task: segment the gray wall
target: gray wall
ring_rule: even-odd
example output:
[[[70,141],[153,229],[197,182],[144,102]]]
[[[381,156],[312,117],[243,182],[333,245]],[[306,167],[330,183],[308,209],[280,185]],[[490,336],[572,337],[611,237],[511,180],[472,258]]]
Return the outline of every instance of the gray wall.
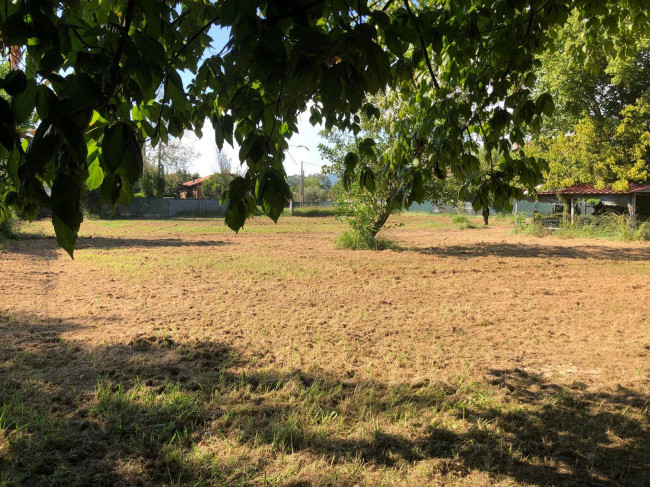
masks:
[[[217,200],[209,199],[182,199],[160,198],[134,198],[128,206],[118,205],[118,215],[128,217],[157,218],[162,218],[180,216],[195,216],[221,214],[225,214],[225,207],[222,207]]]

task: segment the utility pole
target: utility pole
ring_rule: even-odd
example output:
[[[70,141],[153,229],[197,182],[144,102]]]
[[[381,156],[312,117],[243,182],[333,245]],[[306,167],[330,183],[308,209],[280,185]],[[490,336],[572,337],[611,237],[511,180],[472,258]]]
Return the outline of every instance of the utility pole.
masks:
[[[301,183],[300,194],[301,208],[304,207],[304,176],[303,161],[301,161]]]

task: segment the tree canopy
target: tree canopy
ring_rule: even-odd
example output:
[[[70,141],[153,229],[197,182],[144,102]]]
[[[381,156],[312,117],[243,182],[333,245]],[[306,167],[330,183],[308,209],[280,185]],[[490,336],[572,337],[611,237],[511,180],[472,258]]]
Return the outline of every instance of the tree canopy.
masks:
[[[545,186],[556,188],[581,183],[590,183],[600,187],[609,185],[618,190],[626,190],[630,182],[644,182],[650,179],[650,38],[641,36],[626,45],[626,57],[615,58],[606,52],[592,53],[587,63],[582,48],[582,23],[574,16],[559,32],[553,43],[553,47],[540,56],[541,68],[537,89],[546,90],[552,94],[558,108],[545,124],[543,130],[534,140],[529,152],[542,155],[547,159],[549,168],[545,178]],[[611,49],[625,35],[625,31],[607,35],[604,44]]]
[[[500,154],[497,170],[479,189],[478,201],[492,200],[505,205],[520,191],[511,181],[530,186],[538,182],[544,164],[523,152],[525,131],[541,127],[542,116],[554,113],[552,96],[532,92],[539,61],[536,56],[547,48],[560,27],[574,14],[583,24],[586,53],[614,50],[625,55],[628,43],[649,32],[646,0],[593,1],[589,0],[359,0],[220,0],[216,2],[139,0],[15,0],[0,9],[0,38],[6,54],[15,69],[0,81],[10,100],[0,99],[0,144],[3,148],[0,182],[0,200],[28,218],[34,218],[39,207],[51,207],[58,243],[72,255],[82,215],[78,205],[84,188],[99,188],[103,199],[112,204],[129,202],[132,185],[143,172],[141,145],[148,140],[154,145],[191,129],[200,136],[206,119],[214,125],[217,146],[238,141],[240,160],[248,165],[245,175],[235,178],[224,195],[227,206],[226,224],[238,231],[259,206],[276,221],[291,195],[282,164],[289,137],[296,132],[298,115],[310,106],[311,122],[359,132],[359,111],[375,115],[378,109],[366,98],[383,90],[397,91],[409,102],[394,124],[394,146],[384,155],[386,164],[396,167],[387,177],[430,177],[436,171],[474,169],[478,163],[477,153],[483,143]],[[348,169],[353,170],[361,154],[376,157],[373,139],[365,138],[347,158]],[[219,53],[211,49],[210,27],[228,28],[229,40]],[[28,139],[18,127],[35,112],[39,121],[33,138]],[[429,154],[418,172],[401,170],[422,152]],[[624,32],[613,46],[602,45],[603,33]],[[190,72],[193,80],[186,86],[180,76]],[[365,171],[367,186],[376,175]]]

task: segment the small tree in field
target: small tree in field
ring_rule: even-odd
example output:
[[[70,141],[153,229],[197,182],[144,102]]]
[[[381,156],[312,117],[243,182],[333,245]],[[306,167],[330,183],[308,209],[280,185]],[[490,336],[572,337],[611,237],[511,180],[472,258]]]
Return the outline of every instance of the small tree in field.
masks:
[[[372,100],[383,110],[363,113],[360,118],[361,131],[357,134],[336,130],[329,130],[322,133],[328,143],[319,145],[321,156],[331,163],[326,170],[339,176],[340,186],[337,213],[350,224],[358,242],[364,242],[363,247],[377,248],[376,236],[386,223],[393,212],[407,208],[414,202],[420,203],[426,200],[439,204],[457,201],[458,187],[446,182],[445,174],[430,165],[424,153],[416,148],[412,151],[408,161],[402,161],[399,177],[391,174],[396,168],[390,161],[388,155],[394,142],[389,128],[399,115],[401,101],[397,95],[386,95]],[[351,155],[358,150],[358,159]]]

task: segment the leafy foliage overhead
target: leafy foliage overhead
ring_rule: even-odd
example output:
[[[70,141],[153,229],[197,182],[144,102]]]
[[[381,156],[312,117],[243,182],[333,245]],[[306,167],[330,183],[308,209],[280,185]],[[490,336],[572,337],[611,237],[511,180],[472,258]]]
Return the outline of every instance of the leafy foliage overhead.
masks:
[[[3,203],[32,219],[40,206],[52,208],[58,241],[71,255],[82,216],[78,204],[85,185],[99,186],[103,199],[114,204],[130,200],[132,185],[142,172],[141,144],[147,139],[156,144],[189,129],[200,135],[206,119],[214,125],[218,147],[236,140],[241,148],[239,155],[249,168],[245,175],[234,179],[224,197],[228,204],[227,225],[238,231],[259,205],[274,220],[290,195],[282,164],[288,138],[297,130],[297,116],[310,105],[312,122],[358,131],[358,110],[375,111],[365,103],[366,96],[386,89],[399,90],[412,99],[411,109],[400,117],[408,122],[396,127],[397,141],[389,157],[397,169],[425,144],[432,159],[421,168],[426,178],[432,168],[474,166],[479,136],[504,156],[493,182],[487,182],[484,190],[494,192],[497,200],[509,201],[515,190],[507,184],[513,177],[532,184],[539,174],[538,163],[521,152],[511,157],[512,143],[522,143],[525,129],[540,127],[542,115],[554,111],[550,95],[532,96],[536,54],[545,48],[556,27],[564,24],[573,10],[585,23],[587,49],[597,49],[602,32],[624,29],[630,39],[649,30],[644,0],[593,1],[589,0],[372,0],[220,0],[216,2],[144,0],[15,0],[0,9],[1,41],[16,70],[0,79],[0,86],[11,98],[0,100],[0,144],[5,150],[0,192]],[[210,49],[212,25],[229,29],[230,39],[219,53]],[[35,111],[40,122],[29,144],[16,127]],[[368,156],[375,150],[369,141],[357,149]],[[185,86],[179,74],[192,72],[193,81]],[[364,186],[373,187],[367,171]],[[616,49],[624,53],[626,38]],[[350,157],[350,167],[359,158]]]

